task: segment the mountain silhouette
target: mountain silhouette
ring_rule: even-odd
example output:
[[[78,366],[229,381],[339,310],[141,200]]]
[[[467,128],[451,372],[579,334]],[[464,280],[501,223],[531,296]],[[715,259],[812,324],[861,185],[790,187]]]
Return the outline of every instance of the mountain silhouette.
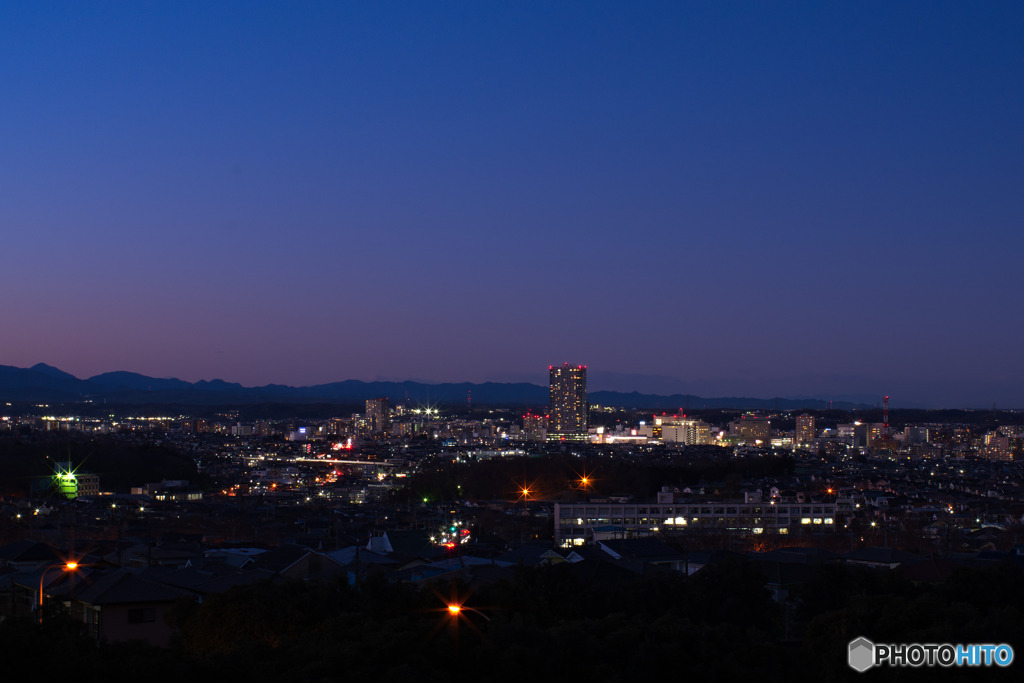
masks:
[[[203,380],[193,383],[174,378],[155,378],[132,372],[119,371],[103,373],[83,380],[52,366],[40,363],[29,368],[0,366],[0,401],[71,402],[88,400],[130,404],[187,404],[199,405],[275,403],[329,403],[356,404],[371,398],[390,397],[393,402],[408,401],[422,403],[466,404],[471,391],[473,405],[546,406],[550,393],[547,387],[529,383],[440,383],[348,380],[312,386],[296,387],[274,384],[257,387],[249,387],[219,379]],[[595,391],[589,394],[590,403],[627,408],[674,411],[686,405],[711,408],[790,409],[835,407],[840,410],[866,406],[837,401],[830,406],[828,401],[819,399],[753,398],[742,397],[714,398],[675,394],[667,396],[634,392]]]

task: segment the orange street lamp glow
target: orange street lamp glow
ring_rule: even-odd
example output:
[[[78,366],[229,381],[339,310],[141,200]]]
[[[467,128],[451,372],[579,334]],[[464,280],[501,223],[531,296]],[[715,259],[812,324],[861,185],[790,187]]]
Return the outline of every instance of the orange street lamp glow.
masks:
[[[448,604],[448,611],[453,615],[458,615],[461,611],[461,606],[457,604]]]
[[[76,569],[78,565],[77,561],[69,561],[63,564],[57,564],[49,566],[43,569],[40,578],[38,600],[38,614],[39,622],[42,623],[44,602],[45,595],[44,590],[44,585],[47,574],[51,569],[59,569],[63,572],[72,572]]]

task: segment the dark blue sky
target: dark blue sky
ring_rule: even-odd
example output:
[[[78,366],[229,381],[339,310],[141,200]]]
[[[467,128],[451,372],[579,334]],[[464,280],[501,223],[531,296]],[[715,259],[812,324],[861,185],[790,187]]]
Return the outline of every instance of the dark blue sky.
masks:
[[[709,395],[893,395],[893,405],[1024,406],[1024,5],[1016,2],[580,3],[300,3],[179,2],[9,3],[0,4],[0,364],[50,363],[81,377],[116,369],[183,378],[300,384],[382,377],[437,381],[546,380],[547,365],[567,361],[588,364],[593,388],[688,391]]]

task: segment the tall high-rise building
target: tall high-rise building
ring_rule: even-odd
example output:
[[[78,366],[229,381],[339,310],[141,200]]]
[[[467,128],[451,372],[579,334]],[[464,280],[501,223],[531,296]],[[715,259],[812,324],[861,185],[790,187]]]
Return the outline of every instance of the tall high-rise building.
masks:
[[[586,441],[588,437],[588,410],[586,380],[586,366],[572,366],[566,363],[561,366],[549,366],[550,376],[550,400],[547,439],[551,441]]]
[[[366,399],[366,419],[371,425],[372,432],[387,432],[390,428],[390,407],[388,398]]]
[[[815,422],[815,416],[808,414],[802,414],[796,417],[796,426],[794,438],[794,446],[806,446],[811,444],[814,440],[816,435]]]

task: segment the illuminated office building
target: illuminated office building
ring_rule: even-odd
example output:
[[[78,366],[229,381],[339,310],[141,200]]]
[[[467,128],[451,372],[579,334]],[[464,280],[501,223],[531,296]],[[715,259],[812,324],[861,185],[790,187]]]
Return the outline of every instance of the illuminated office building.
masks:
[[[548,424],[548,419],[546,415],[535,415],[528,412],[523,418],[523,432],[525,440],[536,441],[542,441],[546,440]]]
[[[748,414],[740,417],[740,420],[735,420],[730,423],[730,433],[741,438],[745,444],[753,446],[770,446],[771,432],[770,421],[766,418]]]

